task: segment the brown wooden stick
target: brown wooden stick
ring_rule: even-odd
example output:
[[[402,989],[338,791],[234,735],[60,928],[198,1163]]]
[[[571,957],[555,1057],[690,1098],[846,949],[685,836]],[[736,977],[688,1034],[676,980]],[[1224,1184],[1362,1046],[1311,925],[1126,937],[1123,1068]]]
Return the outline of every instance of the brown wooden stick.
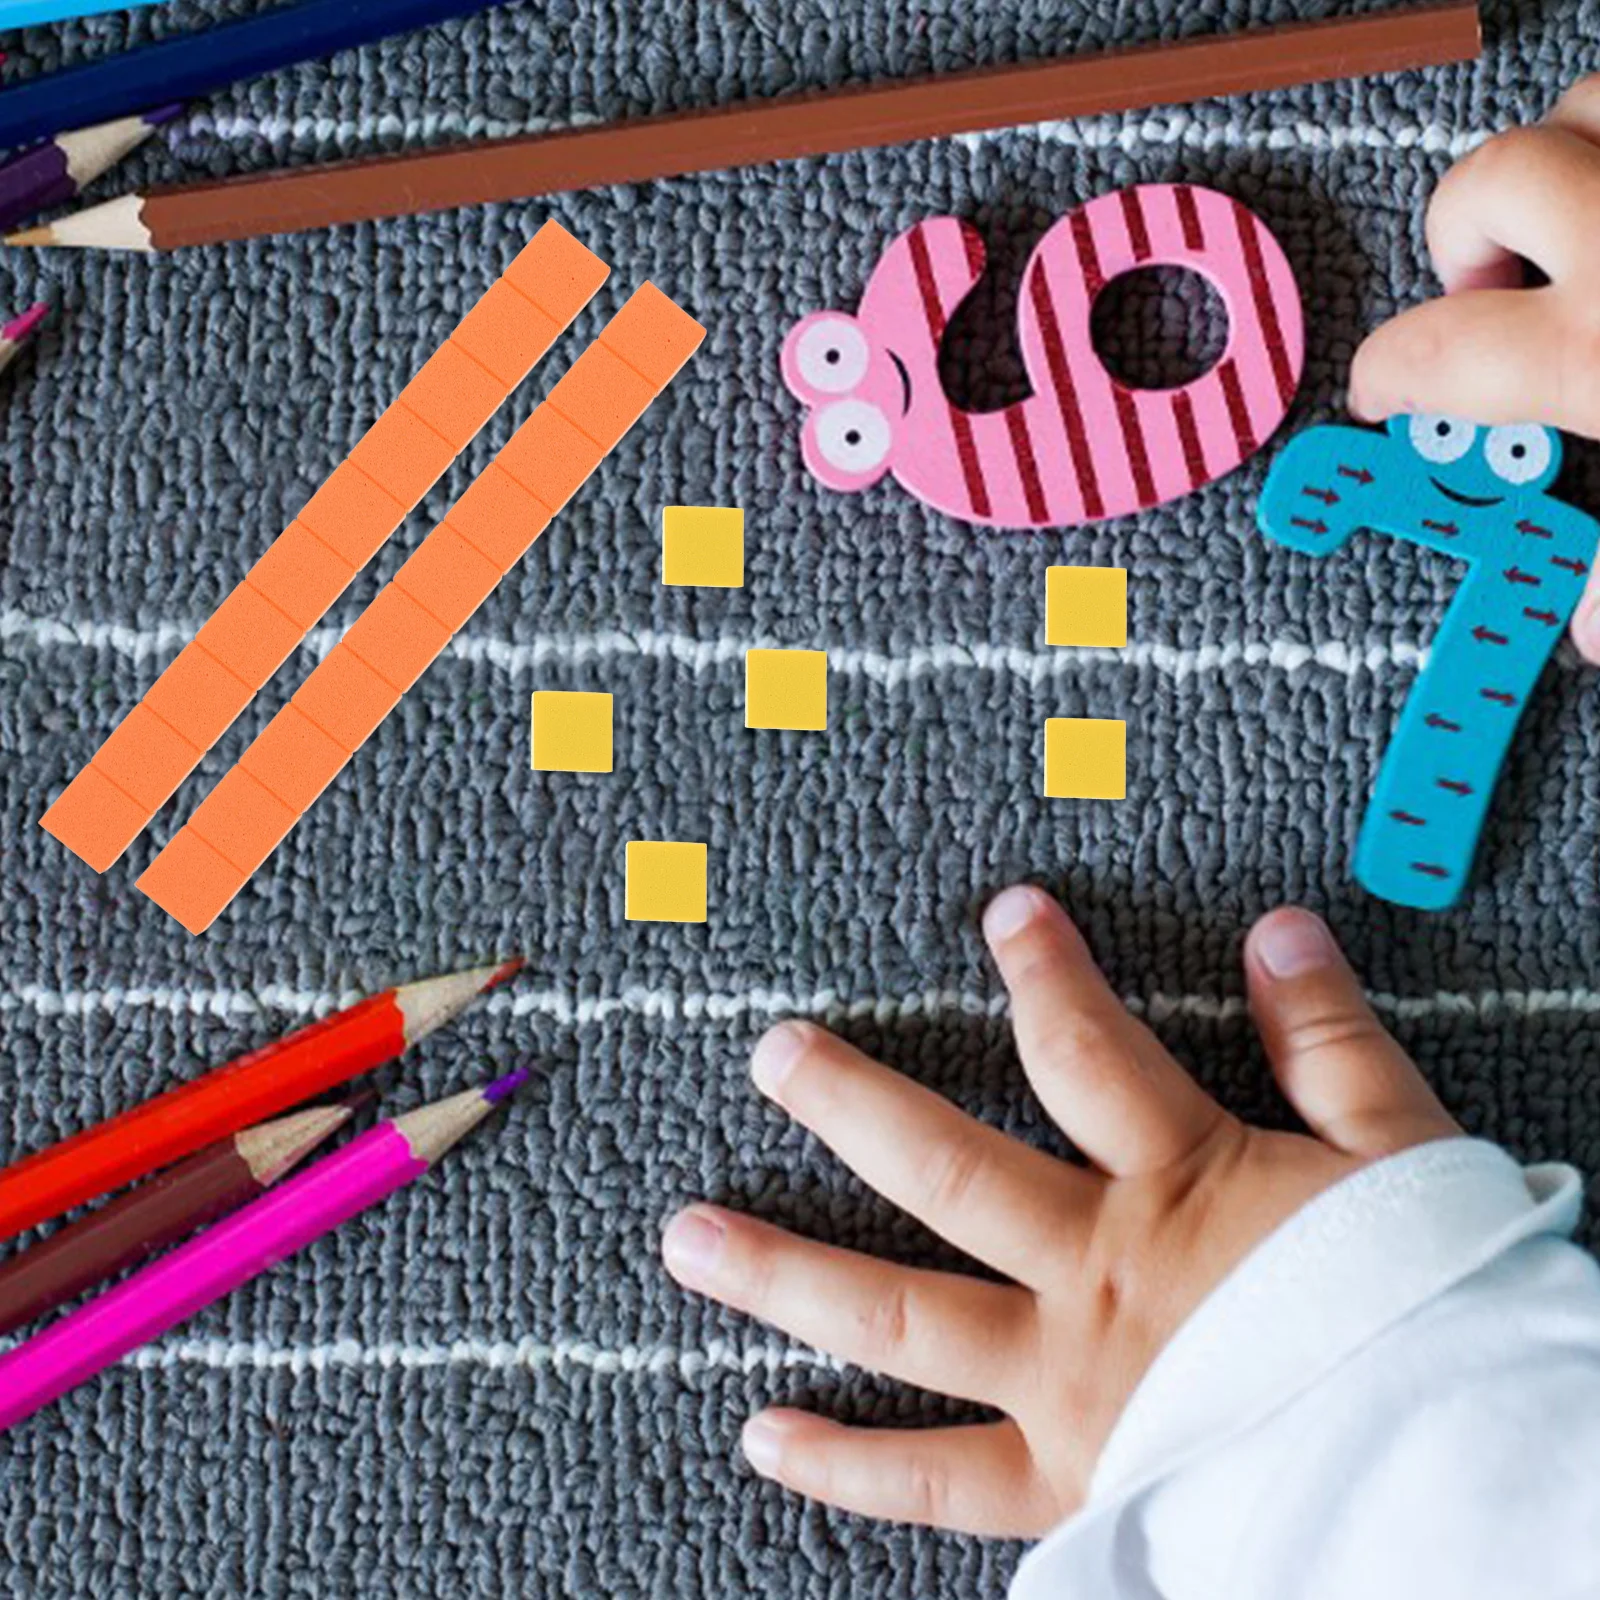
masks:
[[[8,241],[157,251],[774,161],[816,156],[1039,121],[1120,111],[1473,59],[1482,45],[1476,0],[1448,2],[1110,51],[1067,59],[941,75],[910,82],[862,86],[643,118],[610,125],[234,177],[211,183],[123,197]]]

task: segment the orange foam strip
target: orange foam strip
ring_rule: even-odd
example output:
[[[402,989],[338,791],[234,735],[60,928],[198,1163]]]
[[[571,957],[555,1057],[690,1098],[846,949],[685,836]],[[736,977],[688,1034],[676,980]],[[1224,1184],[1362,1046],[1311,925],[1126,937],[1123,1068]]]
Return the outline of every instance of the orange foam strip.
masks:
[[[440,525],[397,572],[393,582],[450,631],[458,630],[499,582],[503,569],[446,522]]]
[[[496,460],[491,462],[446,515],[446,523],[498,568],[502,575],[510,569],[551,521],[552,509],[530,493]],[[418,557],[430,541],[425,541],[417,553]]]
[[[297,519],[278,537],[246,575],[244,582],[285,615],[304,635],[355,577],[355,568],[317,536],[308,526]]]
[[[339,465],[303,509],[296,521],[310,529],[329,549],[359,571],[406,516],[408,508],[347,460]]]
[[[138,880],[137,887],[192,934],[201,934],[250,877],[236,868],[201,839],[199,835],[187,827],[179,831]]]
[[[602,451],[609,451],[650,403],[657,391],[638,372],[600,342],[587,348],[552,390],[547,403],[599,445]]]
[[[189,661],[170,682],[165,674],[150,694],[161,701],[160,714],[197,747],[189,767],[174,772],[171,788],[147,804],[141,820],[123,803],[102,824],[94,818],[94,802],[108,793],[104,784],[87,783],[64,794],[40,822],[98,872],[116,859],[204,753],[334,600],[605,281],[610,268],[552,220],[542,227],[327,480],[204,628],[198,641],[207,660],[243,685],[245,699],[223,692],[212,675]],[[192,688],[200,700],[192,709],[179,703]]]
[[[299,815],[249,774],[237,766],[229,771],[191,817],[188,827],[228,863],[246,875],[252,873],[290,829]]]
[[[457,454],[450,441],[415,414],[402,400],[396,400],[377,420],[351,452],[348,460],[402,503],[413,506],[420,501]]]
[[[401,693],[352,653],[342,641],[308,677],[289,703],[349,754],[355,752],[398,701]]]
[[[148,808],[122,791],[93,764],[81,770],[41,819],[41,827],[71,847],[94,870],[103,872],[119,857],[143,827],[149,814]]]
[[[451,342],[509,388],[516,386],[512,373],[528,371],[561,330],[549,315],[503,279],[492,287],[451,334]]]
[[[332,743],[353,753],[399,699],[397,687],[412,682],[456,628],[427,603],[430,591],[455,596],[444,609],[466,615],[477,601],[470,597],[483,572],[459,588],[441,575],[469,546],[481,561],[499,567],[497,555],[476,543],[474,529],[485,538],[497,508],[518,524],[513,539],[527,538],[528,525],[564,502],[606,453],[586,431],[555,408],[558,395],[602,433],[610,434],[653,400],[704,337],[704,328],[646,283],[601,334],[602,343],[619,323],[652,376],[613,349],[592,360],[592,345],[491,464],[406,564],[407,584],[397,575],[302,686],[283,715],[298,712]],[[326,781],[320,774],[332,761],[325,747],[302,772],[307,735],[286,731],[269,742],[265,735],[247,752],[249,789],[229,783],[240,771],[231,772],[137,882],[139,888],[193,932],[203,931],[243,886],[194,853],[201,833],[241,856],[277,823],[278,814],[259,797],[288,808],[294,796]],[[198,863],[191,877],[181,870],[184,861]],[[642,302],[646,315],[629,311]]]
[[[147,693],[142,703],[198,752],[203,752],[230,723],[252,696],[253,688],[223,666],[196,641],[185,647]]]
[[[349,759],[349,753],[292,703],[284,707],[240,757],[238,767],[252,775],[297,814],[306,810]]]
[[[107,741],[95,765],[100,774],[134,802],[156,810],[198,760],[200,752],[143,703],[132,710]]]
[[[549,404],[539,407],[496,456],[496,463],[525,490],[553,512],[558,511],[594,470],[605,453],[596,441],[576,427]]]
[[[201,629],[194,642],[252,689],[260,689],[304,637],[300,626],[250,584],[243,583],[233,591]]]
[[[448,642],[453,631],[393,582],[386,586],[346,633],[340,647],[350,651],[400,694],[407,690]]]

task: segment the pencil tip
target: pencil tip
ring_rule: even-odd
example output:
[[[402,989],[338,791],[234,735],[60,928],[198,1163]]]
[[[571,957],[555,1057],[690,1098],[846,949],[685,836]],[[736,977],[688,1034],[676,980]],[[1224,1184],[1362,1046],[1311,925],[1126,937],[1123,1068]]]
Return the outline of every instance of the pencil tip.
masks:
[[[469,969],[399,986],[393,993],[404,1020],[406,1041],[411,1044],[455,1017],[483,994],[518,970],[522,964],[520,959],[497,966]]]
[[[0,327],[0,338],[14,345],[30,337],[49,312],[49,305],[45,302],[38,302]]]
[[[519,1069],[492,1082],[483,1089],[482,1094],[485,1101],[492,1105],[497,1105],[509,1098],[528,1082],[531,1074],[527,1069]]]
[[[522,970],[526,963],[525,957],[513,957],[493,970],[488,980],[483,986],[483,992],[487,992],[497,987]]]
[[[185,103],[179,102],[166,105],[145,114],[143,120],[152,127],[160,126],[175,119],[185,111]]]
[[[48,225],[27,229],[5,235],[3,241],[7,245],[26,247],[47,246],[54,242],[53,230]]]

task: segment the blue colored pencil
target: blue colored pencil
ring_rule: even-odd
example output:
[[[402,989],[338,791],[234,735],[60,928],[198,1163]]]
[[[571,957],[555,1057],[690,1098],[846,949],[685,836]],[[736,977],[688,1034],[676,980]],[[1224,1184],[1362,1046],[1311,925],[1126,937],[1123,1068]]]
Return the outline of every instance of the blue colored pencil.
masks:
[[[149,4],[153,0],[0,0],[0,28],[9,29],[80,17]]]
[[[16,83],[0,93],[0,148],[12,147],[68,130],[142,112],[150,107],[200,97],[241,78],[260,75],[392,35],[486,8],[493,0],[300,0],[299,4],[275,6],[250,17]]]

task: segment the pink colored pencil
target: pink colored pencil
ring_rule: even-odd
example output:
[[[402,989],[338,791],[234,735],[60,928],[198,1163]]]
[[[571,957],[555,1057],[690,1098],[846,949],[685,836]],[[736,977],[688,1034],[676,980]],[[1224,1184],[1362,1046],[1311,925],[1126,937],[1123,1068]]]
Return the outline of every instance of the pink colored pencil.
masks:
[[[40,302],[0,326],[0,372],[9,365],[23,345],[28,342],[39,325],[48,314],[49,306],[44,302]]]
[[[9,1429],[139,1346],[149,1342],[422,1175],[446,1151],[527,1080],[525,1070],[385,1122],[97,1298],[0,1359],[0,1432]]]

